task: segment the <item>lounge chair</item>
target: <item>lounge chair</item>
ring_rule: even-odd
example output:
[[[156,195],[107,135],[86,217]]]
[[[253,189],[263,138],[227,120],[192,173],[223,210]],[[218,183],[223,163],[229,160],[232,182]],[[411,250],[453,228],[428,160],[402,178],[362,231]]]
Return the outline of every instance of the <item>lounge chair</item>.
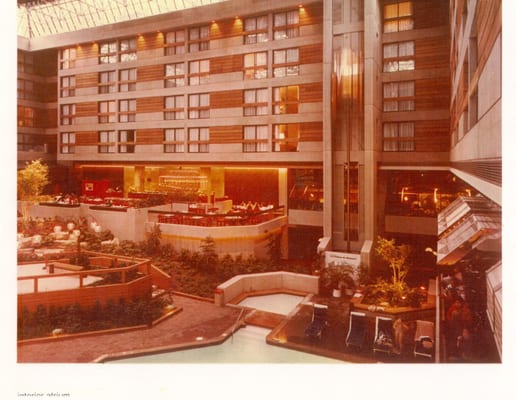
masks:
[[[430,358],[434,357],[435,340],[434,323],[430,321],[418,320],[416,322],[416,330],[414,339],[415,343],[414,350],[414,357],[420,356]]]
[[[308,337],[314,339],[321,339],[324,330],[327,325],[327,315],[328,305],[314,304],[313,307],[312,321],[306,328],[304,334]]]
[[[348,333],[346,339],[346,346],[361,350],[365,342],[367,330],[367,327],[365,313],[350,311],[350,317]]]
[[[393,322],[392,318],[386,317],[376,316],[375,331],[375,336],[373,346],[373,351],[375,352],[380,351],[378,352],[392,353],[393,349],[394,342],[393,331]]]

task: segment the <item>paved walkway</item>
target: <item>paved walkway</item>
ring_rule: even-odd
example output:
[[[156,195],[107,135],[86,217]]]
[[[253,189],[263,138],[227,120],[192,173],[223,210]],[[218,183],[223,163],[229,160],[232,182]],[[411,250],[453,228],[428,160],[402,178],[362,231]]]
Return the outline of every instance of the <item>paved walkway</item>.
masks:
[[[106,334],[93,336],[69,338],[59,338],[42,343],[27,343],[18,345],[18,363],[87,363],[97,361],[101,356],[124,353],[135,354],[142,352],[156,351],[179,346],[199,345],[197,338],[203,337],[204,341],[217,340],[224,340],[224,332],[230,332],[240,313],[240,309],[233,307],[218,307],[212,303],[178,295],[174,295],[173,299],[176,306],[183,310],[151,328],[127,332]]]

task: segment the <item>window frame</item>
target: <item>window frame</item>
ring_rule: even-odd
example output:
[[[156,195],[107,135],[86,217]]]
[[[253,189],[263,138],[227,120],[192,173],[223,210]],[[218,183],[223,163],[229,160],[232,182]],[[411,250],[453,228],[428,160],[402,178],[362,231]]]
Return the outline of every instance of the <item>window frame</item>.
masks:
[[[201,60],[193,60],[188,63],[188,85],[195,86],[209,83],[210,71],[210,59],[203,59]],[[195,72],[191,71],[195,70]]]
[[[243,26],[244,44],[250,44],[263,43],[268,41],[268,30],[269,20],[268,15],[261,15],[259,16],[249,17],[244,19]],[[254,20],[254,29],[247,29],[246,25]],[[259,21],[265,21],[265,27],[259,27],[260,24]]]
[[[177,95],[167,96],[164,97],[164,103],[163,120],[185,120],[185,97],[182,93],[181,95]],[[177,104],[179,99],[181,99],[181,106]],[[170,103],[168,102],[172,102],[172,108]]]
[[[115,123],[117,119],[116,113],[117,111],[116,102],[117,101],[113,100],[98,101],[98,123],[101,124],[111,123]]]
[[[127,68],[119,70],[118,78],[118,88],[119,92],[125,92],[136,91],[137,73],[137,68]],[[123,75],[127,74],[127,79]]]
[[[244,80],[250,80],[267,79],[269,74],[268,71],[268,60],[269,56],[267,51],[258,51],[260,52],[249,53],[243,54],[243,76]],[[261,64],[258,64],[260,56],[265,56],[265,62]],[[252,60],[252,64],[248,64],[248,60]]]
[[[117,78],[115,69],[110,71],[103,71],[99,72],[98,79],[98,93],[101,94],[116,93],[117,89],[116,82],[117,84]],[[103,80],[105,76],[108,80],[104,81]]]
[[[409,81],[405,81],[383,82],[383,112],[402,112],[415,111],[415,81],[411,80]],[[410,90],[411,94],[402,96],[400,95],[403,90],[402,85],[410,84],[411,88]],[[392,107],[388,107],[388,103],[392,105]],[[390,93],[394,94],[391,96],[387,95]],[[390,86],[392,89],[388,90]]]
[[[414,29],[414,9],[412,1],[402,1],[396,3],[384,4],[383,11],[383,33],[390,33],[406,31]],[[404,13],[400,16],[400,6],[409,4],[409,13]],[[388,16],[389,14],[388,9],[392,9],[393,13],[393,16]],[[388,29],[389,26],[391,26],[396,29]],[[393,10],[395,6],[396,10]]]
[[[268,107],[269,105],[267,100],[269,92],[267,88],[255,88],[251,89],[245,89],[243,93],[243,116],[259,116],[268,114]],[[252,93],[253,101],[248,102],[248,95]],[[265,101],[259,101],[260,97],[264,97]]]
[[[242,152],[246,153],[269,152],[269,132],[268,125],[244,125],[242,128]]]
[[[118,141],[117,145],[118,153],[134,153],[136,145],[136,130],[132,129],[122,129],[118,131]],[[124,141],[123,135],[127,135]]]
[[[112,154],[117,152],[117,132],[114,130],[102,130],[98,132],[98,153],[107,154]]]
[[[210,93],[193,93],[188,95],[188,119],[206,119],[210,117]]]
[[[299,93],[300,95],[299,85],[287,85],[285,86],[281,86],[273,87],[272,109],[274,115],[290,114],[299,114]],[[284,100],[281,99],[281,92],[280,94],[280,99],[275,98],[278,90],[280,93],[282,89],[286,91],[286,96]],[[290,93],[290,88],[296,88],[297,93],[296,98],[293,99],[289,97]],[[284,107],[285,111],[281,113],[281,109],[282,105]],[[295,107],[295,111],[291,111],[291,107]]]
[[[273,140],[272,138],[274,152],[295,152],[299,151],[300,135],[300,123],[281,123],[279,124],[273,124]],[[281,131],[281,127],[285,127],[287,133]],[[284,136],[280,137],[282,133]]]
[[[76,133],[74,132],[61,132],[60,135],[60,153],[63,154],[74,154],[75,152],[76,138]]]
[[[135,61],[137,60],[137,37],[132,37],[130,38],[123,38],[118,40],[118,59],[120,63]],[[123,48],[124,44],[127,44],[127,48]]]
[[[64,70],[68,69],[75,68],[75,65],[77,57],[77,49],[74,47],[68,47],[70,48],[61,49],[59,53],[59,64],[60,70]],[[27,72],[29,71],[24,71]]]
[[[188,29],[188,52],[193,53],[202,51],[206,51],[210,49],[210,25],[202,25],[200,26],[192,27]],[[192,37],[194,32],[197,32],[197,37]]]
[[[60,109],[60,125],[65,126],[69,125],[73,125],[75,121],[76,111],[76,106],[73,102],[68,104],[61,104]]]
[[[164,128],[164,139],[163,143],[164,147],[164,153],[185,153],[185,128]]]
[[[75,95],[76,83],[76,76],[74,75],[68,75],[66,76],[61,76],[60,79],[60,97],[63,98],[70,97],[74,97]]]
[[[415,139],[415,123],[412,121],[404,121],[402,122],[384,122],[382,130],[382,138],[383,144],[382,148],[383,152],[416,152]],[[411,127],[411,134],[409,136],[402,134],[402,127]],[[396,129],[391,131],[391,135],[386,137],[387,127],[396,127]]]
[[[282,12],[274,13],[273,18],[273,36],[274,40],[281,40],[299,37],[300,33],[300,18],[299,9]],[[280,17],[284,17],[285,24],[277,24],[277,22]],[[298,21],[292,22],[288,20],[295,15],[297,20]]]
[[[165,69],[164,73],[165,77],[164,78],[164,87],[167,88],[184,87],[187,81],[186,78],[185,62],[178,62],[174,63],[169,63],[164,65],[164,69]],[[168,75],[169,69],[173,69],[174,75]],[[178,74],[177,71],[182,68],[182,74]]]
[[[388,73],[395,72],[412,71],[416,70],[415,55],[416,51],[415,46],[415,41],[411,40],[407,40],[409,41],[404,41],[388,43],[383,43],[383,72]],[[406,45],[411,43],[411,54],[400,55],[400,45]],[[396,45],[396,55],[390,55],[386,56],[386,49],[390,48],[394,48]],[[401,63],[406,64],[408,68],[404,68],[400,69]],[[388,66],[391,65],[392,67]]]
[[[167,56],[185,54],[186,52],[186,38],[187,34],[184,28],[179,30],[171,31],[164,33],[164,55]],[[177,37],[180,32],[183,36],[182,40],[177,41]],[[173,41],[169,40],[169,34],[174,36]]]
[[[210,133],[209,128],[205,127],[193,127],[188,129],[188,141],[187,145],[188,153],[209,153]]]
[[[278,78],[283,78],[291,76],[299,76],[300,73],[299,48],[295,47],[293,48],[281,49],[277,49],[273,51],[273,77]],[[289,51],[294,51],[297,55],[295,60],[289,60]],[[281,54],[284,54],[283,60],[278,60]],[[289,73],[289,69],[293,69],[294,73]],[[285,71],[282,74],[281,71]]]
[[[118,99],[118,122],[124,123],[131,122],[135,122],[136,118],[136,99]],[[127,105],[127,110],[122,109]]]
[[[118,44],[117,40],[113,40],[109,41],[103,42],[99,44],[98,53],[98,64],[116,64],[118,61]]]
[[[34,118],[35,110],[33,107],[29,106],[18,105],[17,108],[17,117],[18,127],[34,127]]]

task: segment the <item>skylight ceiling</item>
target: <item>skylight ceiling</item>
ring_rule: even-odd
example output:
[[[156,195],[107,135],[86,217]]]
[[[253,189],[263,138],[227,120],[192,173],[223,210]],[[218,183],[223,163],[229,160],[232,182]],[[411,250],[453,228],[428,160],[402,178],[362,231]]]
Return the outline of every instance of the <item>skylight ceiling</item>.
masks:
[[[17,21],[17,32],[20,36],[31,38],[69,32],[141,18],[225,1],[227,0],[18,0]]]

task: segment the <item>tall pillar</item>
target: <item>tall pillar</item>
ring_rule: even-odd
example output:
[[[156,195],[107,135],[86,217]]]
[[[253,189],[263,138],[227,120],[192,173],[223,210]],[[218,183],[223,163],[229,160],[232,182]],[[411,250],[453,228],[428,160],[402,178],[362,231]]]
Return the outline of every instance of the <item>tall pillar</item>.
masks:
[[[145,166],[135,166],[134,169],[134,186],[136,190],[136,191],[140,191],[140,192],[145,190]]]
[[[288,204],[288,169],[286,168],[279,168],[278,171],[278,204],[281,205],[287,206]]]

